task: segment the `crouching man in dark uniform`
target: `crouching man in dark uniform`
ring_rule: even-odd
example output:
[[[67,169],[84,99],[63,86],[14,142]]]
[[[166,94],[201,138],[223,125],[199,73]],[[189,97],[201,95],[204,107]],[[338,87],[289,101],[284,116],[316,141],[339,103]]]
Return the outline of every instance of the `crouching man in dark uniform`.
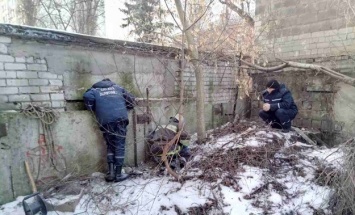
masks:
[[[264,102],[263,109],[259,112],[259,116],[267,123],[265,124],[271,124],[271,127],[276,128],[282,128],[282,132],[286,133],[290,131],[291,127],[291,122],[296,116],[298,112],[298,108],[294,102],[291,92],[286,88],[284,84],[280,84],[275,80],[271,80],[266,84],[267,89],[263,93],[263,98]]]
[[[134,109],[135,100],[134,96],[129,93],[123,88],[113,82],[109,79],[104,79],[101,81],[96,83],[84,93],[84,101],[87,109],[94,112],[107,145],[107,159],[109,171],[105,178],[107,182],[119,182],[128,178],[128,175],[121,173],[125,155],[125,143],[127,128],[128,123],[129,125],[128,114],[128,110]]]
[[[179,131],[182,130],[181,134],[178,140],[177,139],[177,144],[172,145],[168,152],[168,157],[173,157],[180,160],[180,164],[184,165],[191,157],[190,151],[188,147],[189,141],[191,138],[189,134],[184,130],[185,121],[183,116],[178,113],[175,117],[170,117],[168,125],[163,125],[159,126],[153,131],[146,136],[147,141],[150,154],[157,163],[161,162],[161,158],[163,151],[164,146],[169,143],[170,139],[171,141]]]

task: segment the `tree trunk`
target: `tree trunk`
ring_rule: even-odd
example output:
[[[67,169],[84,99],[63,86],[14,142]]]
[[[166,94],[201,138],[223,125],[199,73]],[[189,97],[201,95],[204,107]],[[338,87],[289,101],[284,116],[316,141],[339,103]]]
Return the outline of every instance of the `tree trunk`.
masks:
[[[194,67],[197,85],[196,88],[197,93],[196,110],[197,111],[196,116],[198,141],[203,141],[206,136],[205,126],[204,109],[204,74],[203,70],[200,65],[199,60],[199,53],[196,45],[194,41],[190,29],[185,32],[188,47],[188,51],[191,59],[191,62]],[[184,31],[190,27],[184,15],[184,11],[180,0],[175,0],[176,7],[179,15],[180,20],[183,26]]]
[[[226,5],[232,10],[237,13],[240,17],[247,21],[250,26],[253,27],[254,27],[255,22],[253,18],[246,12],[243,9],[239,8],[239,7],[228,0],[225,1],[219,0],[220,2],[221,3]]]

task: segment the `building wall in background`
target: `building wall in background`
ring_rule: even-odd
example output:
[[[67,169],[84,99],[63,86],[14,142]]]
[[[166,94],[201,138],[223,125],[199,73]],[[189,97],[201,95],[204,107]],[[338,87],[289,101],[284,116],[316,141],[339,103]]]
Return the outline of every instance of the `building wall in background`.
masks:
[[[313,1],[303,0],[257,0],[256,7],[256,11],[257,21],[255,25],[259,35],[259,43],[265,46],[265,54],[271,59],[279,58],[286,59],[314,58],[345,55],[349,57],[354,55],[355,49],[355,24],[354,20],[355,14],[351,11],[347,2],[335,0],[317,0]]]

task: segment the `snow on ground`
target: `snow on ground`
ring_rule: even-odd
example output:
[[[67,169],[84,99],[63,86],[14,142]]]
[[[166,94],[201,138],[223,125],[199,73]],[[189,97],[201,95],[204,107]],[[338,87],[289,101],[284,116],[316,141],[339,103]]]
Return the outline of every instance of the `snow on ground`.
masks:
[[[114,184],[104,182],[104,174],[94,173],[85,187],[86,192],[81,199],[74,212],[49,212],[48,215],[85,214],[164,214],[168,215],[183,214],[232,214],[239,215],[262,214],[292,214],[313,215],[315,210],[321,211],[325,214],[331,214],[327,207],[327,201],[332,191],[330,187],[317,183],[315,172],[321,165],[340,167],[343,154],[339,148],[328,149],[308,145],[299,141],[295,133],[284,134],[274,130],[252,126],[240,132],[231,133],[221,136],[215,135],[205,144],[193,144],[190,149],[194,152],[194,157],[185,168],[179,171],[179,174],[186,177],[185,181],[181,183],[165,173],[158,174],[151,169],[145,171],[142,176],[136,176],[128,180]],[[23,197],[18,197],[16,200],[0,207],[0,214],[7,215],[19,215],[24,214],[21,203]],[[60,195],[56,195],[47,201],[56,204],[60,204],[74,196],[66,196],[59,198]]]

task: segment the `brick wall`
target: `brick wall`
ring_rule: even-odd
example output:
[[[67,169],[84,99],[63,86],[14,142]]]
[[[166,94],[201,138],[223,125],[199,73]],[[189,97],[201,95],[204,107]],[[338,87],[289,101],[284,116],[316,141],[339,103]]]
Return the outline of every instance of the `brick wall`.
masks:
[[[148,89],[150,98],[179,98],[180,74],[180,61],[175,58],[175,54],[180,53],[178,49],[167,47],[157,47],[148,45],[103,39],[80,35],[63,34],[59,32],[49,31],[33,28],[0,24],[0,48],[0,98],[2,102],[0,109],[17,109],[24,108],[30,102],[55,108],[60,108],[64,110],[83,110],[82,95],[92,84],[105,78],[109,78],[113,81],[121,85],[133,93],[139,98],[146,98],[146,89]],[[231,104],[235,101],[236,67],[219,62],[218,66],[203,64],[205,73],[204,86],[206,98],[206,103],[219,104],[224,103]],[[187,64],[182,76],[185,82],[185,96],[192,100],[196,99],[196,80],[192,65]],[[104,47],[117,42],[115,49]],[[34,39],[31,35],[35,35],[36,41]]]
[[[203,68],[205,73],[204,76],[205,102],[210,102],[214,104],[225,103],[231,103],[234,99],[236,88],[236,74],[237,68],[230,67],[219,65],[218,67],[214,66],[210,66],[204,65]],[[185,93],[187,97],[196,97],[196,80],[194,71],[192,67],[188,67],[184,70],[183,75]],[[179,92],[179,87],[181,79],[181,75],[179,71],[177,71],[177,79],[176,84],[177,96]]]
[[[260,35],[258,43],[265,48],[264,53],[270,58],[295,59],[313,57],[311,58],[345,55],[353,55],[355,52],[355,29],[354,14],[350,13],[349,8],[346,2],[339,3],[339,1],[329,0],[317,0],[313,1],[303,0],[257,0],[256,9],[257,20],[255,26]]]
[[[323,131],[340,131],[338,126],[343,123],[336,121],[333,111],[334,98],[338,90],[334,80],[328,76],[321,74],[317,74],[311,71],[300,71],[295,70],[282,73],[262,74],[253,74],[254,83],[253,87],[254,91],[252,94],[252,118],[258,118],[258,113],[262,106],[262,98],[258,92],[264,91],[267,81],[273,79],[277,79],[280,83],[284,83],[291,92],[298,108],[299,112],[293,122],[297,126]]]
[[[63,75],[59,75],[51,73],[48,70],[46,59],[37,58],[32,56],[19,56],[10,54],[8,49],[11,45],[12,41],[11,37],[0,36],[0,101],[3,103],[10,103],[15,104],[15,106],[19,108],[24,107],[29,103],[40,105],[43,105],[54,108],[61,108],[65,107],[65,103],[63,89]]]

